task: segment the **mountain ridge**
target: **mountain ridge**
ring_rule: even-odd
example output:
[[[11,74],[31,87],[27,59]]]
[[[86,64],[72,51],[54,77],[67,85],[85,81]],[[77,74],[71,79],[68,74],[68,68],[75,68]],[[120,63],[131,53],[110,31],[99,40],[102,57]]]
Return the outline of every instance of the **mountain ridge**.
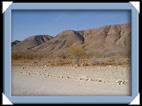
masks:
[[[81,30],[77,31],[73,30],[66,30],[62,32],[61,32],[54,37],[53,37],[49,35],[38,35],[29,37],[20,42],[14,46],[12,46],[12,52],[15,53],[24,53],[28,54],[30,53],[43,55],[47,55],[47,57],[63,57],[61,56],[65,55],[65,57],[70,57],[70,53],[69,49],[73,47],[80,47],[89,55],[93,57],[101,57],[102,54],[102,57],[114,56],[118,56],[127,57],[130,55],[130,37],[131,33],[130,28],[130,24],[125,24],[119,25],[121,24],[117,25],[108,25],[103,27],[92,29]]]

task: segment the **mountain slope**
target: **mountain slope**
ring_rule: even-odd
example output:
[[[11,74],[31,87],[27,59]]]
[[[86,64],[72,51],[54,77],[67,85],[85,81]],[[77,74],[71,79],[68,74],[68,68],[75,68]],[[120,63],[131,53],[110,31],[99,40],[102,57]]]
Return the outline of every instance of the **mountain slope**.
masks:
[[[11,47],[13,47],[22,41],[16,40],[14,41],[13,41],[11,45],[13,46]]]
[[[67,30],[60,33],[55,36],[54,38],[50,36],[33,36],[26,39],[15,46],[13,48],[13,52],[20,53],[18,52],[23,52],[27,54],[31,52],[32,52],[35,54],[46,55],[46,56],[51,58],[56,57],[69,57],[72,55],[69,50],[69,49],[73,47],[74,48],[79,47],[83,49],[90,57],[106,57],[117,56],[126,57],[130,56],[130,36],[131,34],[130,29],[130,25],[128,24],[124,24],[122,25],[110,25],[95,29],[90,29],[78,31],[71,30]]]
[[[46,42],[53,38],[52,36],[46,35],[36,35],[32,36],[28,38],[27,38],[19,43],[15,46],[13,48],[13,52],[27,52],[27,53],[33,49],[33,48]]]
[[[67,30],[65,31],[64,31],[60,33],[55,37],[48,42],[45,43],[45,44],[37,46],[35,49],[37,53],[47,55],[47,54],[51,56],[59,56],[63,54],[61,53],[67,54],[69,53],[66,53],[68,48],[70,48],[72,46],[79,45],[83,44],[84,40],[84,39],[77,31]]]
[[[105,55],[105,53],[107,57],[107,53],[109,55],[121,55],[125,56],[129,54],[130,54],[130,37],[131,33],[130,30],[130,26],[129,24],[125,24],[123,25],[114,25],[106,26],[101,28],[88,30],[84,31],[85,35],[86,33],[85,43],[84,47],[89,51],[87,52],[93,52],[91,53],[102,55],[100,54]]]

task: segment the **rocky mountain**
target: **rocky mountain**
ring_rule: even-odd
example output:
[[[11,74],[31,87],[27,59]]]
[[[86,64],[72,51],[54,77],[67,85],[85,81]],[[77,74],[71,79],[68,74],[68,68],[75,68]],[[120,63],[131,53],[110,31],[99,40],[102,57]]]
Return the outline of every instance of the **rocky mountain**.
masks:
[[[31,36],[25,39],[13,47],[12,49],[14,53],[23,53],[21,52],[26,53],[30,52],[33,48],[34,48],[39,45],[43,44],[47,42],[54,37],[47,35],[33,35],[35,36]]]
[[[48,35],[42,35],[32,36],[22,41],[13,47],[13,49],[12,49],[14,53],[23,53],[21,52],[27,53],[25,54],[31,53],[49,56],[50,57],[60,57],[64,56],[69,57],[71,54],[69,50],[70,48],[74,47],[80,47],[90,56],[100,57],[119,56],[126,57],[130,56],[130,38],[131,32],[130,25],[128,24],[124,24],[120,25],[110,25],[95,29],[89,29],[78,31],[70,30],[66,30],[58,34],[54,37],[52,37]]]
[[[13,41],[11,45],[12,45],[12,47],[16,45],[22,41],[16,40],[14,41]]]

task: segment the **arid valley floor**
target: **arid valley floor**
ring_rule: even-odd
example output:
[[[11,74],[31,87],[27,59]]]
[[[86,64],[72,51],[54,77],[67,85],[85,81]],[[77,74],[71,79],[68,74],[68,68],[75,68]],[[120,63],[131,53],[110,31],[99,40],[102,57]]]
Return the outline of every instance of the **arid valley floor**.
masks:
[[[22,65],[18,64],[20,65],[13,65],[12,70],[12,95],[23,96],[36,96],[34,95],[43,96],[47,96],[54,95],[52,96],[58,95],[56,96],[67,95],[78,95],[76,96],[83,95],[92,95],[90,96],[97,95],[131,95],[130,82],[130,67],[126,65],[120,65],[112,66],[114,65],[100,66],[84,66],[80,67],[68,66],[60,66],[32,65]]]

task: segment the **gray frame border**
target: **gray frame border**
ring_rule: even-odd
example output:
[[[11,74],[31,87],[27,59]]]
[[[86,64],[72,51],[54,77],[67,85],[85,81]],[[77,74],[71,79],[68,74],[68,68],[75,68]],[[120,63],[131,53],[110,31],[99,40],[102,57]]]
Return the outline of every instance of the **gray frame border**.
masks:
[[[139,54],[138,55],[139,49],[139,41],[139,29],[138,25],[139,19],[138,20],[139,15],[138,11],[129,3],[14,3],[3,13],[4,15],[4,94],[8,97],[11,102],[16,104],[20,103],[24,104],[29,103],[57,103],[96,103],[100,104],[109,103],[116,103],[121,104],[125,103],[129,104],[139,93],[139,80],[138,82],[139,76],[138,77],[139,71],[138,67],[139,68],[138,64]],[[66,9],[73,10],[78,10],[76,9],[83,10],[130,10],[131,12],[131,30],[132,28],[131,37],[131,55],[132,83],[132,95],[130,96],[12,96],[11,93],[11,16],[12,10],[46,10],[44,9],[51,10],[68,10]]]

